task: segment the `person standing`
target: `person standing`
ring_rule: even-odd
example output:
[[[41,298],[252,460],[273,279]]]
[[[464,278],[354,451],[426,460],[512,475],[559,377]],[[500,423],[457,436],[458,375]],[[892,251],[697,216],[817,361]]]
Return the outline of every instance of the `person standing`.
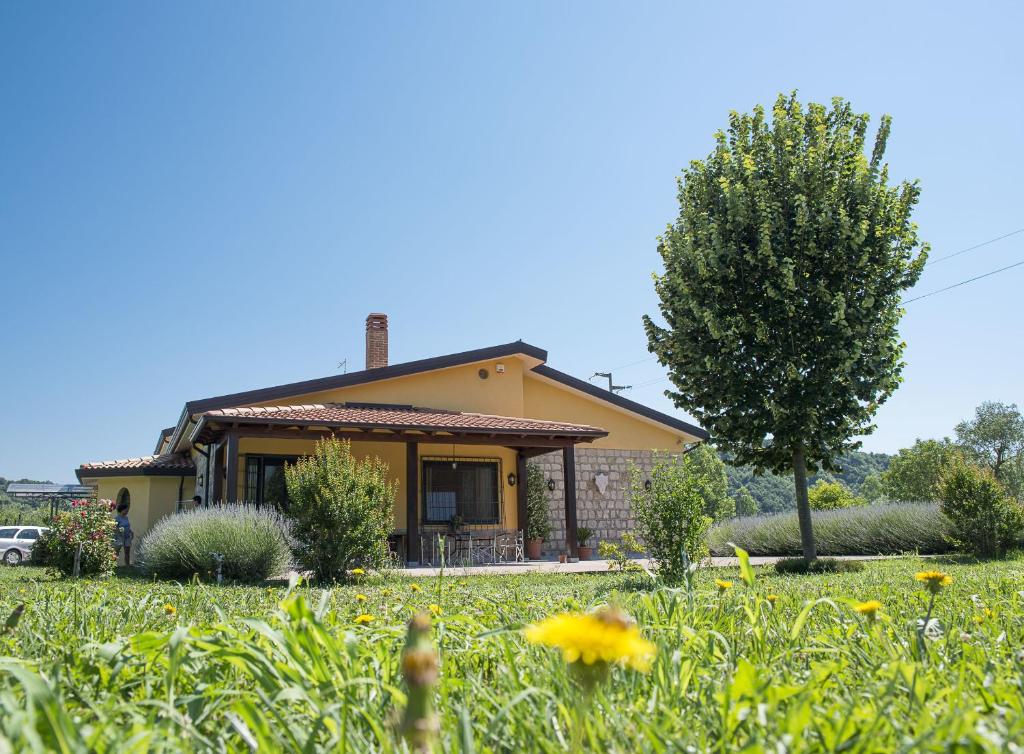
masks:
[[[124,561],[126,566],[131,566],[131,548],[134,535],[128,515],[128,506],[122,503],[118,505],[115,517],[115,530],[114,545],[116,554],[119,556],[123,547],[124,552]]]

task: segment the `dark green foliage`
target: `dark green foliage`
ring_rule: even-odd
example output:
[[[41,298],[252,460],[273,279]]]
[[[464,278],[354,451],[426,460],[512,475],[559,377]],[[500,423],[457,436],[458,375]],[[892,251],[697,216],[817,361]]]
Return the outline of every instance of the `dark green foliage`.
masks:
[[[776,562],[774,567],[777,573],[786,575],[803,574],[850,573],[863,571],[865,566],[861,561],[839,560],[832,558],[819,558],[813,561],[809,562],[802,558],[790,558]]]
[[[728,480],[728,493],[735,499],[741,487],[746,487],[757,503],[760,513],[778,513],[794,509],[796,505],[792,476],[767,473],[756,476],[751,466],[733,466],[727,463],[725,469]],[[872,499],[862,487],[872,474],[876,475],[887,468],[891,455],[853,451],[842,456],[838,462],[841,471],[830,473],[829,477],[841,482],[857,494]],[[826,475],[816,475],[809,478],[809,483],[813,484]],[[737,514],[743,515],[738,509]]]
[[[922,440],[918,439],[911,448],[902,449],[891,460],[888,468],[881,476],[882,487],[886,497],[891,500],[901,502],[933,502],[938,500],[938,487],[944,468],[961,455],[961,451],[948,440]]]
[[[543,472],[538,465],[530,463],[527,467],[527,524],[526,539],[546,539],[550,536],[552,528],[550,518],[549,499],[547,485]]]
[[[0,526],[15,526],[19,525],[38,526],[48,526],[51,517],[50,506],[48,502],[42,505],[38,505],[15,500],[0,504]]]
[[[378,568],[386,565],[388,556],[387,538],[393,526],[393,510],[398,483],[388,479],[388,465],[376,456],[361,460],[353,456],[349,442],[331,438],[317,442],[313,455],[286,466],[286,482],[290,502],[289,513],[293,520],[292,532],[296,541],[295,556],[302,567],[313,572],[317,579],[330,581],[346,579],[348,571],[355,567]]]
[[[686,464],[691,473],[700,481],[700,489],[704,504],[704,514],[716,521],[729,518],[735,515],[736,511],[735,503],[728,493],[728,482],[724,464],[717,453],[709,445],[701,444],[686,454]]]
[[[867,143],[868,116],[855,114],[851,106],[837,97],[830,108],[816,103],[803,107],[795,95],[778,97],[769,122],[761,106],[749,114],[731,113],[728,132],[717,132],[715,150],[704,160],[692,161],[679,182],[679,216],[658,243],[665,270],[655,281],[664,327],[644,317],[650,349],[669,370],[673,403],[694,415],[736,462],[778,472],[794,471],[807,558],[814,558],[804,476],[806,469],[835,469],[839,456],[860,446],[851,438],[873,432],[872,415],[900,384],[904,346],[897,333],[902,292],[917,282],[927,257],[910,217],[921,191],[915,182],[889,186],[888,167],[883,161],[891,120],[884,115],[872,146]]]
[[[950,521],[935,504],[882,504],[816,512],[812,519],[819,553],[823,555],[891,555],[912,552],[931,554],[948,552],[951,548],[949,538],[952,531]],[[708,534],[709,549],[714,556],[731,556],[733,543],[748,551],[751,555],[770,556],[797,555],[801,553],[800,533],[796,513],[790,512],[768,516],[738,518],[715,525]]]
[[[1024,537],[1024,507],[1008,494],[996,478],[994,471],[988,468],[981,468],[959,459],[946,467],[939,485],[939,495],[942,511],[953,523],[950,539],[959,549],[981,557],[998,557]]]

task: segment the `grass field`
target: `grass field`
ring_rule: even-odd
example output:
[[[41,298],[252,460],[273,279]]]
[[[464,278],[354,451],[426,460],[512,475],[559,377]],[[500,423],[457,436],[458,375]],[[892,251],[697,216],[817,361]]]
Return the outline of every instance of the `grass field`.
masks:
[[[640,575],[536,575],[412,580],[396,577],[330,590],[156,583],[120,577],[103,582],[63,582],[33,568],[0,568],[0,621],[22,601],[27,607],[15,630],[0,634],[0,751],[403,751],[392,726],[405,701],[398,661],[408,618],[416,610],[432,611],[442,670],[436,697],[445,752],[556,752],[578,747],[593,752],[1017,751],[1024,740],[1024,560],[970,565],[910,558],[869,564],[863,573],[782,577],[760,569],[753,589],[742,584],[736,570],[701,571],[693,591],[657,589]],[[607,601],[617,602],[633,615],[658,652],[649,674],[618,667],[585,706],[558,652],[526,643],[520,627],[558,612],[583,610]],[[929,595],[914,579],[915,571],[939,567],[954,578],[938,595],[924,639],[916,625],[928,612]],[[855,611],[851,602],[873,599],[884,605],[875,623]],[[724,590],[715,584],[716,577],[734,582]],[[354,621],[360,614],[374,617],[367,625]]]

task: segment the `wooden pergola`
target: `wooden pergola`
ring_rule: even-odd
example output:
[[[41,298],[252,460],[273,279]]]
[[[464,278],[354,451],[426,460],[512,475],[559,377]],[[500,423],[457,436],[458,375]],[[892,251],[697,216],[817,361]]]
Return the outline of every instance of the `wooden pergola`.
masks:
[[[193,445],[204,444],[208,470],[213,469],[213,498],[237,502],[237,484],[225,484],[225,480],[236,480],[239,474],[239,445],[242,438],[316,440],[331,437],[357,442],[404,442],[406,449],[406,508],[407,516],[406,557],[409,562],[420,561],[419,510],[419,445],[423,443],[497,446],[516,451],[516,476],[522,482],[516,486],[517,519],[525,532],[527,519],[527,459],[561,449],[564,469],[566,540],[571,557],[578,557],[575,445],[608,436],[608,431],[590,426],[507,417],[484,417],[491,426],[476,426],[481,415],[397,407],[381,408],[379,420],[372,420],[374,408],[360,407],[348,411],[362,418],[358,422],[345,415],[346,405],[334,409],[318,407],[274,407],[268,410],[233,409],[207,412],[200,417],[190,438]]]

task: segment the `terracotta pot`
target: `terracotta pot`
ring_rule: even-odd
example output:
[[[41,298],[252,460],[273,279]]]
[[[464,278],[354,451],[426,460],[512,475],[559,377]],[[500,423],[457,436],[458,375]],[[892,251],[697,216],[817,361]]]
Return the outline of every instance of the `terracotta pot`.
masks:
[[[591,560],[593,553],[593,547],[580,545],[578,548],[578,554],[579,560]]]
[[[526,554],[528,559],[533,560],[537,560],[541,559],[541,550],[543,542],[541,538],[526,539]]]
[[[568,556],[565,554],[560,554],[559,557],[559,562],[560,564],[564,564],[568,562]]]

